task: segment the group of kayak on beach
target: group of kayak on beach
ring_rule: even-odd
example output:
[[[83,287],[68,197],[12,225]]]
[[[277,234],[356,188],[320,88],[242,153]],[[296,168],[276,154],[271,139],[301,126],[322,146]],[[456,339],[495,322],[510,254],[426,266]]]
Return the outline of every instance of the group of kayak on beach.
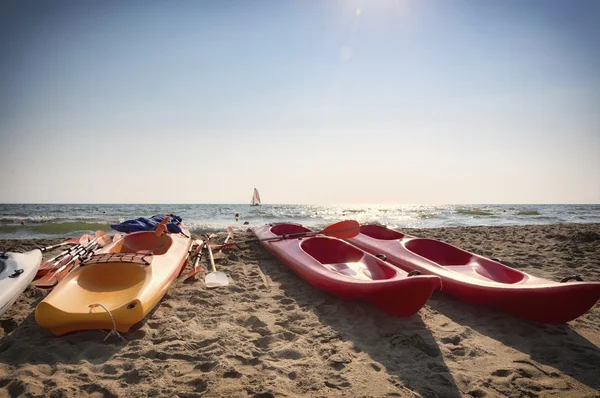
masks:
[[[261,242],[266,249],[306,281],[317,288],[346,300],[365,300],[389,315],[400,317],[413,315],[425,304],[436,289],[471,304],[493,306],[519,317],[542,323],[559,323],[571,321],[588,311],[600,297],[600,282],[584,282],[578,275],[569,275],[559,282],[541,279],[504,265],[499,260],[485,258],[440,241],[407,235],[380,225],[362,225],[352,220],[339,221],[317,232],[298,224],[288,223],[268,224],[252,228],[255,239],[235,242],[232,229],[228,227],[226,242],[217,245],[214,234],[195,240],[182,222],[182,217],[170,214],[129,220],[111,227],[118,232],[111,237],[103,231],[25,253],[1,253],[0,258],[0,314],[1,316],[30,284],[53,290],[36,306],[35,319],[39,325],[58,335],[81,330],[98,329],[111,330],[111,334],[126,332],[152,310],[178,278],[190,279],[201,271],[199,263],[205,251],[209,256],[211,267],[204,280],[206,288],[217,288],[230,284],[227,274],[216,270],[215,260],[223,257],[222,249],[246,243]],[[71,247],[42,264],[42,253],[67,245]]]

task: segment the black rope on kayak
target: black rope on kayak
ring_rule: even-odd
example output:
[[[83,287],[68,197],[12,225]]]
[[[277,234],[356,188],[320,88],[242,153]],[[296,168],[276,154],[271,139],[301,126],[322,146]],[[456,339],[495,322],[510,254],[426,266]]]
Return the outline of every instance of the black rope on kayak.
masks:
[[[422,275],[422,273],[418,270],[414,270],[410,272],[406,275],[409,277],[413,276]]]
[[[1,254],[0,252],[0,258],[4,259],[8,259],[8,254],[7,256],[6,252],[2,252]]]
[[[575,274],[566,277],[561,280],[560,283],[565,283],[572,280],[583,282],[583,278],[579,275]]]
[[[24,271],[23,269],[16,269],[13,274],[9,275],[9,278],[15,278],[21,275]]]

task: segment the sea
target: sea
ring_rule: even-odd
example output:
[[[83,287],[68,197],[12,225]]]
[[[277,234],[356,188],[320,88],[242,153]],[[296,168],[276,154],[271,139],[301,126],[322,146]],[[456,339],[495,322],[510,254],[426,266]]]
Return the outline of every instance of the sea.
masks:
[[[401,205],[316,205],[266,204],[255,206],[244,204],[0,204],[0,239],[16,239],[72,237],[98,230],[111,231],[111,224],[117,224],[126,220],[152,216],[158,214],[175,214],[182,217],[187,228],[194,233],[223,232],[228,225],[239,231],[266,223],[281,222],[300,223],[310,228],[319,229],[338,221],[352,219],[365,223],[377,223],[393,228],[431,228],[461,226],[496,226],[575,223],[600,223],[600,205]]]

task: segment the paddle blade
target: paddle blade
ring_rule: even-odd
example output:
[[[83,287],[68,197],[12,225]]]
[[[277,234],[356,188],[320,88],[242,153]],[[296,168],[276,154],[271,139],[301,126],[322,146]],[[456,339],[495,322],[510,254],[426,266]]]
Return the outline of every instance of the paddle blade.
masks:
[[[105,246],[106,245],[111,242],[111,238],[110,237],[106,232],[102,231],[98,231],[95,233],[97,240],[97,244],[101,247]]]
[[[325,235],[342,239],[354,237],[359,234],[360,230],[360,226],[358,222],[354,220],[346,220],[331,225],[327,227],[318,233]]]
[[[87,245],[90,241],[94,239],[94,237],[88,234],[84,234],[79,240],[79,244],[83,246]]]
[[[225,258],[225,255],[220,251],[216,251],[218,252],[213,253],[213,260],[220,260]]]
[[[228,227],[227,225],[226,230],[228,234],[228,239],[232,239],[233,241],[234,237],[234,234],[232,229],[229,225]]]
[[[223,286],[227,286],[229,284],[229,280],[226,274],[222,272],[216,271],[217,272],[212,272],[206,275],[205,280],[205,284],[207,288],[214,288]]]
[[[167,225],[171,218],[170,216],[166,216],[157,227],[155,232],[157,236],[161,236],[167,229]]]
[[[121,240],[122,235],[118,233],[115,233],[115,234],[112,239],[113,242],[115,242],[119,240],[120,238]]]

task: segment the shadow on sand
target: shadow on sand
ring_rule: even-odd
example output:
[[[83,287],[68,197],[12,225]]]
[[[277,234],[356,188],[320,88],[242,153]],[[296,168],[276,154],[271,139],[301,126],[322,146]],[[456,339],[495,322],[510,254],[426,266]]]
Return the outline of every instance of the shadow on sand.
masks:
[[[320,291],[305,282],[281,264],[274,266],[270,256],[266,250],[261,249],[267,261],[259,260],[259,265],[272,280],[280,283],[280,287],[287,297],[292,298],[298,306],[316,314],[322,323],[337,331],[340,339],[352,342],[356,353],[365,352],[375,362],[369,366],[378,371],[384,370],[389,375],[388,379],[398,390],[399,395],[404,396],[411,391],[425,397],[458,397],[462,396],[449,370],[445,364],[439,347],[435,339],[423,322],[418,313],[408,318],[397,318],[387,315],[368,303],[357,301],[345,301]],[[344,365],[340,364],[333,368],[343,375]],[[325,348],[329,341],[323,343]]]
[[[598,367],[600,363],[600,349],[571,328],[570,324],[547,325],[535,323],[517,318],[493,308],[475,306],[464,303],[440,292],[436,292],[434,296],[437,299],[428,301],[430,307],[461,325],[467,326],[482,334],[487,336],[530,356],[532,360],[557,370],[594,389],[600,389],[600,378],[598,374]],[[552,378],[551,370],[539,369]]]

